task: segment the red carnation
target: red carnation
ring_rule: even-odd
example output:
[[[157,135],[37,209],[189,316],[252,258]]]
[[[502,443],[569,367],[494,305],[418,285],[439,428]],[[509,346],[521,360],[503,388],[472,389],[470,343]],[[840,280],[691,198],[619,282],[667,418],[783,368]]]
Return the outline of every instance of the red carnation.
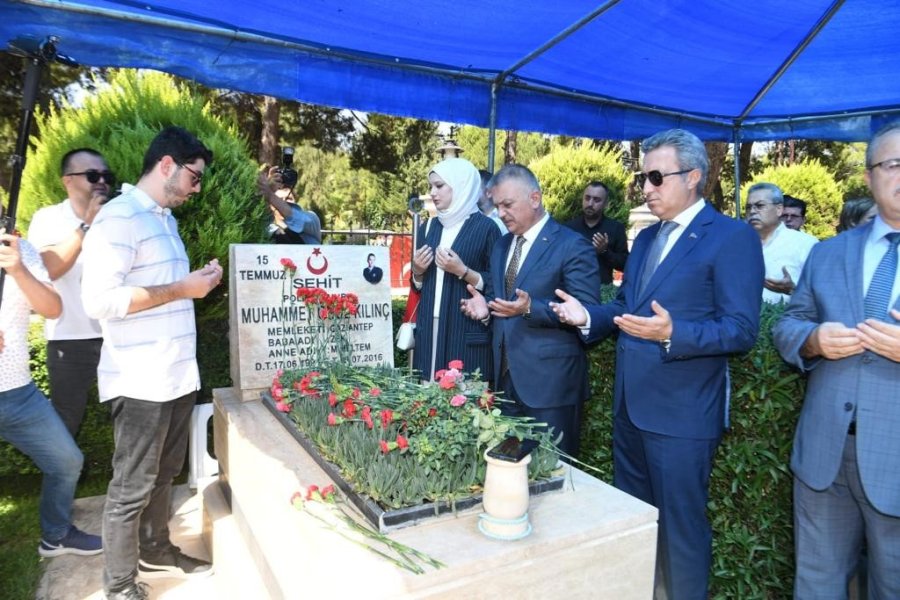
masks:
[[[297,270],[297,267],[293,261],[289,258],[282,258],[280,261],[281,265],[292,272]]]
[[[390,448],[388,444],[385,440],[380,440],[380,449],[382,453],[382,454],[386,454],[390,452]]]
[[[357,411],[357,407],[351,399],[344,400],[342,413],[344,417],[348,418],[352,418],[356,415]]]
[[[398,448],[401,450],[406,450],[409,446],[407,438],[401,435],[398,435],[396,440]]]
[[[464,363],[463,365],[463,361],[456,359],[458,360],[453,360],[449,362],[448,367],[451,369],[455,369],[459,371],[463,369]]]

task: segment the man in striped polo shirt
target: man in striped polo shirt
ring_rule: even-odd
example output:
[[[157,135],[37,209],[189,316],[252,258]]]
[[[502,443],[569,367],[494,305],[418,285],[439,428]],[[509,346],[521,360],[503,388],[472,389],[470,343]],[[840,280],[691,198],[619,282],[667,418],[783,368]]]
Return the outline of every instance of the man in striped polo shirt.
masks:
[[[222,270],[215,258],[198,270],[190,271],[188,258],[171,211],[200,190],[203,174],[213,155],[192,133],[178,127],[167,127],[154,138],[145,154],[142,174],[136,185],[124,187],[124,193],[103,206],[84,241],[82,296],[87,315],[100,321],[104,340],[98,374],[100,400],[111,404],[116,444],[103,521],[103,544],[107,549],[103,583],[107,599],[145,599],[148,594],[145,584],[135,584],[135,570],[142,578],[207,576],[213,570],[209,563],[184,555],[169,539],[168,521],[172,482],[183,466],[188,438],[190,417],[200,383],[196,355],[196,336],[193,299],[205,297],[221,280]]]

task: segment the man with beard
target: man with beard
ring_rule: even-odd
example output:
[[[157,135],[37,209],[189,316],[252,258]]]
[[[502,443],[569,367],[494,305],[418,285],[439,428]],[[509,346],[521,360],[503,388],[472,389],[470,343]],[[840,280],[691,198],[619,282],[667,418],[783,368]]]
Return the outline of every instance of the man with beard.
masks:
[[[183,554],[170,540],[168,525],[172,482],[184,464],[191,416],[200,382],[196,356],[196,331],[193,300],[205,297],[221,281],[222,269],[215,259],[191,273],[186,252],[171,211],[200,191],[203,175],[213,155],[192,133],[178,127],[168,127],[155,137],[145,154],[142,174],[137,184],[102,207],[85,241],[82,295],[87,315],[100,320],[104,341],[98,375],[100,401],[110,402],[116,443],[113,458],[113,475],[108,489],[103,518],[103,545],[108,549],[103,577],[105,597],[112,600],[144,600],[149,596],[145,585],[135,583],[135,573],[144,578],[173,577],[203,577],[212,573],[211,564]]]
[[[600,181],[590,181],[583,194],[582,215],[574,218],[563,224],[582,235],[590,241],[596,254],[602,284],[609,284],[613,282],[612,269],[623,271],[628,255],[627,239],[624,225],[620,222],[605,216],[609,193],[608,187]]]

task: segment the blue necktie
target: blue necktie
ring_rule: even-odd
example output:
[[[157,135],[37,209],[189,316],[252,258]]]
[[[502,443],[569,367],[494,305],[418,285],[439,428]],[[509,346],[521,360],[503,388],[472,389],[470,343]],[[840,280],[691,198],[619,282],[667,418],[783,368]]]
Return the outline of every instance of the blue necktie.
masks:
[[[657,267],[670,234],[679,225],[673,221],[665,221],[662,224],[648,252],[643,267],[639,289],[639,295],[643,294],[646,287]]]
[[[864,303],[865,311],[865,317],[881,320],[887,320],[889,305],[897,270],[898,256],[897,250],[900,243],[900,232],[894,232],[884,235],[890,245],[877,267],[872,278]]]

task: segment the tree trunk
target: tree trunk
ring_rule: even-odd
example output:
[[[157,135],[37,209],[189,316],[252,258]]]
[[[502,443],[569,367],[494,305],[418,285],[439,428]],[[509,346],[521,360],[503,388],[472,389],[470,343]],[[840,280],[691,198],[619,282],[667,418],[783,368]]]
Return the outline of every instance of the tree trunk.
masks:
[[[516,158],[517,150],[517,131],[513,130],[508,130],[506,140],[504,152],[505,152],[505,164],[512,164],[517,162]]]
[[[724,163],[728,148],[727,144],[723,142],[709,142],[705,144],[709,161],[709,169],[706,183],[703,191],[703,196],[709,200],[720,213],[724,208],[724,200],[719,180]]]
[[[262,127],[259,156],[259,163],[274,166],[280,164],[279,141],[280,136],[279,125],[279,118],[280,114],[279,105],[277,99],[269,96],[263,96],[261,109],[262,119]]]
[[[753,141],[741,143],[739,154],[740,175],[741,181],[736,183],[736,186],[740,186],[742,182],[748,179],[751,164]]]

